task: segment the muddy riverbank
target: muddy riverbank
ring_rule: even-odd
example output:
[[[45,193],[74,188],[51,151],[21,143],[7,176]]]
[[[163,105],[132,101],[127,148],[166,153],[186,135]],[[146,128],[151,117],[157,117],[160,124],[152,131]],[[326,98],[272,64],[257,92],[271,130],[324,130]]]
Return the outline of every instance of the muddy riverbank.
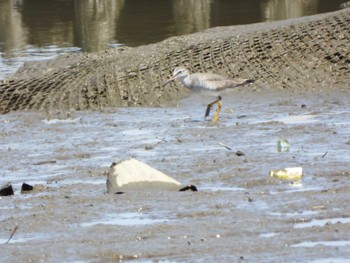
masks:
[[[350,117],[348,92],[325,91],[315,94],[290,93],[286,94],[281,91],[254,91],[252,87],[243,87],[224,95],[224,106],[220,122],[215,124],[203,120],[205,105],[212,99],[203,95],[194,94],[180,102],[176,107],[162,108],[121,108],[63,113],[15,112],[0,116],[1,158],[0,184],[11,182],[15,189],[15,195],[0,198],[1,215],[0,250],[3,261],[50,262],[162,262],[198,261],[203,262],[345,262],[350,256],[349,226],[350,222],[349,195]],[[184,184],[195,184],[199,192],[178,192],[152,191],[130,192],[120,195],[106,194],[106,174],[112,162],[130,158],[136,158],[158,169]],[[269,170],[300,166],[304,168],[304,179],[298,182],[284,181],[269,177]],[[276,143],[283,137],[292,144],[288,152],[278,152]],[[20,186],[24,182],[35,185],[36,191],[20,195]],[[18,229],[11,241],[4,245],[16,224]],[[237,156],[236,151],[241,151],[245,155]],[[225,148],[220,143],[229,146],[232,150]]]

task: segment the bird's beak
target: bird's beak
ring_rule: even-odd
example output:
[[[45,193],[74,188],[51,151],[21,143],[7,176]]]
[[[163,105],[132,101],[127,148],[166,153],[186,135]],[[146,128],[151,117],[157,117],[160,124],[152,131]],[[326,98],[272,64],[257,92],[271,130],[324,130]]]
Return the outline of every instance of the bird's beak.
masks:
[[[179,73],[177,73],[177,74],[168,79],[167,81],[163,83],[163,86],[167,85],[169,83],[175,79],[176,79]]]
[[[176,76],[173,76],[165,82],[164,81],[163,86],[165,86],[176,78]]]

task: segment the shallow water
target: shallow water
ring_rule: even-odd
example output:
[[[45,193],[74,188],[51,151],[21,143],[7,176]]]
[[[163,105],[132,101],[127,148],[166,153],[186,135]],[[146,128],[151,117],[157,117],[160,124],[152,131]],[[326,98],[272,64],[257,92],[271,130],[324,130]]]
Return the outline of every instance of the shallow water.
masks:
[[[6,242],[15,223],[20,227],[3,254],[4,259],[14,258],[18,261],[26,259],[56,262],[64,256],[67,262],[79,261],[94,262],[99,261],[110,262],[123,256],[125,260],[196,261],[211,262],[218,257],[220,262],[233,262],[241,256],[252,262],[263,262],[266,257],[276,261],[282,258],[293,262],[296,254],[308,261],[324,258],[345,258],[349,255],[348,230],[350,211],[346,205],[349,190],[348,173],[350,126],[345,120],[350,118],[349,97],[345,94],[324,94],[319,96],[247,91],[238,90],[223,97],[224,109],[219,123],[204,121],[203,116],[209,98],[195,93],[172,108],[129,108],[107,109],[96,112],[53,113],[49,116],[44,113],[16,112],[0,116],[0,161],[1,165],[0,186],[11,181],[15,190],[15,196],[0,198],[0,221],[3,226],[0,231],[0,241]],[[111,163],[134,157],[160,170],[185,185],[192,184],[197,185],[198,192],[168,192],[144,191],[113,195],[105,194],[107,173]],[[269,177],[269,170],[300,166],[304,168],[304,178],[298,182],[280,180]],[[287,123],[276,121],[286,117],[312,115],[318,122],[308,121]],[[291,145],[289,152],[277,152],[277,140],[287,138]],[[40,188],[32,193],[20,194],[20,188],[23,181]],[[47,246],[48,240],[55,242],[55,246]],[[245,156],[236,156],[237,151],[243,152]],[[230,146],[231,151],[217,142]],[[42,240],[41,233],[46,233]]]
[[[306,157],[312,165],[306,167],[306,176],[321,160],[344,161],[350,157],[349,152],[339,149],[339,144],[346,144],[349,134],[349,124],[343,121],[348,118],[350,112],[343,109],[331,112],[332,120],[324,108],[318,115],[305,115],[298,105],[293,106],[293,115],[289,116],[288,108],[281,111],[272,105],[263,108],[255,102],[259,115],[230,94],[226,98],[225,108],[234,108],[233,112],[222,112],[221,121],[217,124],[201,120],[206,98],[200,95],[194,95],[174,108],[125,108],[106,110],[99,112],[77,112],[68,117],[61,113],[49,118],[46,114],[24,113],[13,113],[0,116],[1,128],[0,133],[2,138],[1,143],[3,170],[0,182],[12,181],[13,183],[27,181],[35,182],[52,181],[59,183],[66,181],[80,183],[84,180],[75,174],[80,174],[89,166],[91,174],[112,163],[132,156],[151,163],[167,160],[159,163],[160,168],[165,168],[169,171],[168,163],[176,159],[183,164],[190,162],[189,156],[208,154],[209,161],[217,153],[219,158],[226,156],[234,157],[234,153],[239,150],[249,155],[276,156],[279,160],[286,159],[281,164],[275,163],[275,169],[282,168],[286,160],[291,167],[304,162],[302,157],[296,158],[297,154]],[[301,184],[294,183],[292,188],[288,187],[287,192],[319,191],[325,188],[320,184],[314,184],[307,175]],[[292,143],[288,153],[278,153],[276,145],[279,138],[286,138]],[[221,190],[231,189],[236,191],[242,188],[229,186],[211,186],[205,187]],[[240,120],[235,117],[239,110],[248,116]],[[99,184],[98,179],[91,178],[84,183]],[[219,144],[223,143],[233,149],[230,151]],[[322,137],[324,132],[328,133],[334,137]],[[245,140],[236,140],[242,135]],[[16,156],[16,162],[13,161],[12,156]],[[230,136],[231,129],[235,136]],[[343,141],[335,141],[340,137]],[[213,171],[206,171],[207,175]],[[322,157],[327,152],[326,156]]]

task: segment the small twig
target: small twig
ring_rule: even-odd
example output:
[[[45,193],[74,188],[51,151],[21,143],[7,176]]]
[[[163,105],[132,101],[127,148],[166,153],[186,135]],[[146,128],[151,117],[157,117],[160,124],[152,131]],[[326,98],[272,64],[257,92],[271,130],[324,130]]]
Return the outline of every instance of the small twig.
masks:
[[[157,136],[156,139],[160,140],[164,142],[167,142],[167,140],[163,138]]]
[[[180,137],[175,137],[178,143],[182,143],[183,142],[182,139],[178,138]]]
[[[326,152],[322,155],[322,159],[323,158],[327,155],[328,151]]]
[[[13,230],[12,231],[12,232],[9,238],[4,244],[5,244],[9,243],[12,238],[15,234],[18,229],[18,225],[16,224]]]
[[[49,161],[43,161],[35,163],[33,164],[36,165],[51,164],[57,163],[56,162],[56,160],[51,160]]]
[[[220,142],[217,142],[219,145],[229,150],[231,150],[233,149],[228,146]]]

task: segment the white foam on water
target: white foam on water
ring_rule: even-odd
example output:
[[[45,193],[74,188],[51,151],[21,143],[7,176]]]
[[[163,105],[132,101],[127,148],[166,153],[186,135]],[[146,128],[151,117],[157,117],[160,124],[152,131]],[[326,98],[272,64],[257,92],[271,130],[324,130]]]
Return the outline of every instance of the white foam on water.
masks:
[[[285,213],[279,212],[274,212],[270,213],[270,215],[277,216],[286,216],[290,217],[301,216],[307,216],[319,214],[319,212],[310,210],[305,210],[305,211]]]
[[[121,214],[111,214],[107,215],[103,218],[99,219],[95,221],[81,223],[80,226],[87,227],[89,227],[99,225],[116,225],[127,226],[144,225],[148,225],[152,224],[166,222],[170,220],[166,219],[157,219],[147,218],[144,214],[138,213],[123,213]]]
[[[323,259],[318,259],[310,261],[306,261],[309,263],[348,263],[349,261],[349,259],[347,258],[321,258]]]
[[[214,191],[212,192],[217,191],[243,191],[247,190],[245,188],[237,187],[233,187],[217,186],[211,186],[209,187],[201,187],[201,190],[205,190]]]
[[[81,119],[79,116],[78,118],[74,118],[62,119],[49,119],[51,120],[46,119],[42,121],[43,123],[47,124],[51,124],[68,123],[75,123],[81,120]]]
[[[316,219],[309,221],[311,222],[299,223],[297,224],[293,227],[298,229],[301,228],[318,227],[322,227],[326,225],[327,224],[332,224],[341,223],[343,224],[350,223],[350,218],[333,218],[329,219]]]
[[[285,190],[281,191],[270,191],[270,194],[273,195],[278,195],[284,193],[297,193],[301,192],[316,191],[320,191],[324,190],[324,188],[317,186],[307,186],[307,187],[303,185],[288,185]]]
[[[292,247],[305,247],[309,248],[318,246],[337,247],[350,246],[350,240],[339,240],[335,241],[314,241],[316,242],[309,241],[303,242],[296,244],[290,246]],[[329,262],[328,260],[327,262]],[[349,262],[348,260],[347,262]]]
[[[317,115],[298,115],[296,116],[290,116],[278,119],[277,121],[280,121],[286,124],[297,124],[314,123],[319,121],[316,119]]]
[[[29,241],[39,240],[43,240],[46,239],[45,234],[44,234],[39,233],[35,235],[31,235],[25,236],[17,235],[15,234],[8,243],[8,244],[17,243],[25,243]],[[5,244],[8,240],[10,238],[0,238],[0,245],[3,244]]]
[[[259,235],[260,237],[267,238],[275,237],[276,236],[280,234],[278,233],[271,232],[269,233],[264,233]]]

